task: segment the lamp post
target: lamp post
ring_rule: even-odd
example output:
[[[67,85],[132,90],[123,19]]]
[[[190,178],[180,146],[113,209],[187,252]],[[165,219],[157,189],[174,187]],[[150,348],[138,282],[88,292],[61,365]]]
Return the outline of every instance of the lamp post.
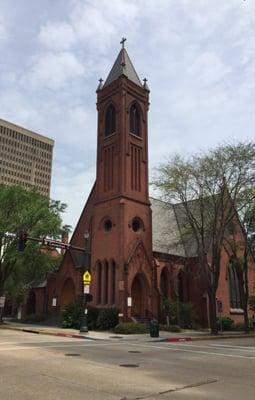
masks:
[[[87,319],[87,315],[88,311],[87,306],[87,294],[85,289],[87,285],[85,284],[84,279],[85,272],[88,271],[90,267],[89,262],[89,251],[88,247],[89,233],[87,230],[84,234],[85,244],[85,252],[86,264],[88,264],[84,266],[83,273],[83,298],[82,296],[83,302],[83,315],[81,316],[80,323],[80,332],[88,332]]]

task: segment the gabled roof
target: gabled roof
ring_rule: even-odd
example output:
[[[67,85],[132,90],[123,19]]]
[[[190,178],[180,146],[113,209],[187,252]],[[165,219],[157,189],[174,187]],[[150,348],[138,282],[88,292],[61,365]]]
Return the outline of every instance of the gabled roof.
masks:
[[[136,72],[134,67],[125,48],[122,48],[119,53],[115,62],[105,82],[104,87],[108,86],[110,84],[121,76],[124,75],[130,80],[136,84],[141,87],[143,87],[138,75]]]
[[[174,204],[165,202],[154,198],[150,198],[152,213],[153,241],[153,251],[162,253],[184,257],[196,257],[198,253],[198,245],[190,227],[189,221],[185,211],[184,203],[176,203]],[[199,213],[199,204],[197,200],[193,200],[189,202],[189,207],[199,220],[200,211]],[[206,247],[209,248],[210,242],[210,233],[205,234]],[[207,214],[210,219],[209,208],[205,215]],[[207,202],[211,201],[208,197]]]
[[[166,203],[158,199],[150,198],[152,213],[153,247],[153,251],[161,253],[183,257],[187,256],[184,245],[181,239],[178,222],[176,216],[173,204]]]

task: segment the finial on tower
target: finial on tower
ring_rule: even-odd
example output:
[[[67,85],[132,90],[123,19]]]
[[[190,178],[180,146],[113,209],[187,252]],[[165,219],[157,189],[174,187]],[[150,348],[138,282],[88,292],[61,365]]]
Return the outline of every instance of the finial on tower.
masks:
[[[145,77],[143,80],[144,84],[143,82],[143,87],[144,89],[149,91],[149,88],[147,82],[148,81]]]
[[[102,89],[103,85],[103,79],[101,78],[98,80],[99,82],[96,92],[97,92]]]
[[[123,50],[125,48],[124,45],[125,47],[125,42],[127,39],[123,37],[122,36],[122,40],[120,41],[120,45],[121,43]]]

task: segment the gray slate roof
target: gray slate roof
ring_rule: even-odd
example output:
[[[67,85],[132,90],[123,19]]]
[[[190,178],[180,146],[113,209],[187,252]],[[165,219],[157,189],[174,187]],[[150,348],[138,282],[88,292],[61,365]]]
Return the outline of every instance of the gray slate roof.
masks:
[[[187,222],[183,206],[181,203],[177,204],[170,204],[154,198],[150,198],[152,213],[153,248],[153,251],[173,255],[184,257],[195,257],[197,254],[197,247],[196,242],[193,236],[189,234],[181,237],[181,231],[187,226]]]
[[[141,87],[143,86],[138,76],[125,48],[122,48],[119,53],[115,62],[105,82],[104,87],[108,86],[110,84],[114,81],[118,79],[121,75],[124,75],[130,80],[136,84]]]

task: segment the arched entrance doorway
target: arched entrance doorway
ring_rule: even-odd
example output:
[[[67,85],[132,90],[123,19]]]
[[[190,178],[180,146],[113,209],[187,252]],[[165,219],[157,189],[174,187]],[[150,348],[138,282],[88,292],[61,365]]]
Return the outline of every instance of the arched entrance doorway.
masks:
[[[72,279],[70,278],[68,278],[65,282],[63,286],[61,291],[60,302],[61,307],[62,307],[68,304],[75,302],[75,287]]]
[[[165,298],[169,298],[169,276],[168,272],[167,267],[164,267],[162,270],[160,277],[160,287],[161,295]]]
[[[147,305],[148,293],[148,289],[146,279],[143,274],[137,274],[134,279],[132,283],[131,289],[132,307],[131,312],[132,316],[145,317],[146,315]]]
[[[34,292],[35,291],[31,291],[28,296],[26,306],[26,314],[28,315],[35,314],[36,312],[36,296]]]

